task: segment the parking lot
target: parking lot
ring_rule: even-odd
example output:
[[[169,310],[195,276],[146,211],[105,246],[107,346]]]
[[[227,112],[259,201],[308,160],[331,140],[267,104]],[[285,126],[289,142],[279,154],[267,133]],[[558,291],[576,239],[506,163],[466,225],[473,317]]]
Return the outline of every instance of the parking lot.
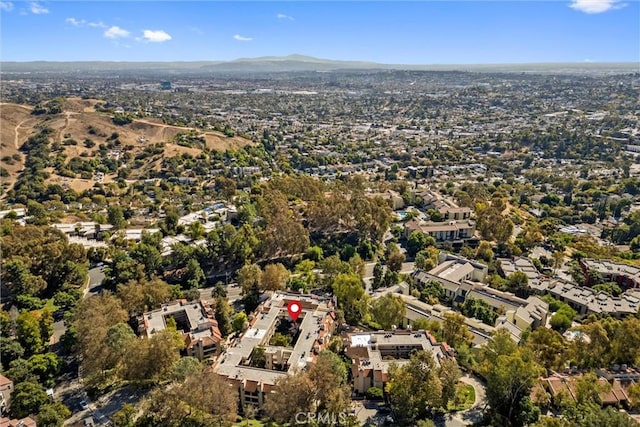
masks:
[[[386,425],[392,425],[392,416],[389,408],[382,406],[382,402],[378,402],[366,400],[353,402],[356,417],[361,425],[366,426],[373,426],[380,427]]]

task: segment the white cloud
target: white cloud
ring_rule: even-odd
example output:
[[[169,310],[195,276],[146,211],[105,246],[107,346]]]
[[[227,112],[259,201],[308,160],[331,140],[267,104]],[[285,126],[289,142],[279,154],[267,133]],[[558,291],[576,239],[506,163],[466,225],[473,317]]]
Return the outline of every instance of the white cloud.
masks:
[[[49,12],[50,11],[38,3],[36,2],[31,2],[29,7],[32,14],[48,14]]]
[[[65,22],[77,27],[83,26],[86,22],[85,20],[78,20],[73,17],[70,17],[65,19]]]
[[[240,41],[252,41],[253,39],[254,38],[244,36],[237,34],[236,33],[233,37],[235,40]]]
[[[65,22],[76,27],[83,27],[87,26],[93,28],[107,28],[107,25],[102,22],[89,22],[83,19],[77,19],[73,17],[65,18]]]
[[[144,39],[149,42],[163,42],[168,41],[172,39],[171,35],[162,30],[144,30],[143,35]]]
[[[279,13],[276,15],[278,19],[290,20],[294,20],[294,18],[292,16],[281,13]]]
[[[0,1],[0,10],[2,10],[8,12],[12,11],[14,7],[13,3],[9,1]]]
[[[570,7],[576,10],[589,14],[596,14],[605,12],[611,10],[619,9],[626,6],[626,4],[618,2],[621,0],[572,0]]]
[[[112,39],[123,38],[130,36],[130,32],[117,26],[112,26],[104,32],[104,37]]]

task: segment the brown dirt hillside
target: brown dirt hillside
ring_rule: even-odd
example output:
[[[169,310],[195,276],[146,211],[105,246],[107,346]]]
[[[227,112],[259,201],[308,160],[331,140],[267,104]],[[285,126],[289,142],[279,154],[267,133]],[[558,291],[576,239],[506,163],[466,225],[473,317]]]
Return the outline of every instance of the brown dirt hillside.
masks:
[[[99,100],[75,98],[66,98],[63,106],[63,112],[55,115],[31,115],[31,107],[21,105],[4,103],[0,104],[0,143],[1,149],[0,166],[7,170],[10,176],[2,178],[2,183],[6,190],[12,187],[24,166],[24,154],[17,151],[28,137],[38,131],[38,127],[44,125],[54,129],[53,142],[63,143],[62,149],[66,157],[66,162],[75,157],[82,156],[86,159],[92,159],[99,144],[105,143],[113,133],[117,133],[120,147],[132,146],[130,153],[134,156],[155,143],[166,143],[164,151],[161,155],[154,156],[154,160],[143,167],[156,170],[163,158],[176,156],[186,152],[194,156],[201,153],[200,148],[184,147],[170,143],[178,133],[188,133],[193,129],[166,125],[155,119],[142,119],[123,126],[114,124],[109,114],[96,112],[94,106]],[[207,147],[214,150],[236,149],[253,143],[249,140],[239,137],[229,138],[218,132],[204,132],[196,130],[197,135],[205,139]],[[50,182],[63,183],[77,190],[91,188],[95,181],[78,178],[66,178],[56,174],[52,169]],[[90,139],[96,144],[91,149],[84,146],[85,139]],[[62,141],[74,139],[77,145],[65,145]],[[104,182],[111,182],[116,174],[104,177]]]
[[[37,118],[31,115],[31,107],[11,104],[0,103],[0,166],[9,172],[9,176],[0,178],[3,186],[10,188],[14,183],[17,176],[22,170],[24,166],[24,155],[18,150],[21,145],[31,133],[38,120]]]

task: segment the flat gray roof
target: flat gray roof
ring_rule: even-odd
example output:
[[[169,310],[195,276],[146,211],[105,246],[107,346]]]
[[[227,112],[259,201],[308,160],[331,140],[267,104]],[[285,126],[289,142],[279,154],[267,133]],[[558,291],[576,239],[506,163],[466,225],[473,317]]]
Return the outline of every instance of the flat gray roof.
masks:
[[[288,372],[294,372],[305,368],[307,364],[312,362],[312,352],[314,344],[320,331],[322,320],[332,311],[327,305],[316,300],[300,296],[284,294],[275,294],[271,299],[266,301],[262,309],[257,312],[255,320],[251,326],[234,345],[225,351],[214,368],[215,372],[233,379],[254,381],[272,385],[278,378],[286,376]],[[285,302],[290,300],[299,300],[304,304],[301,314],[300,333],[288,361],[289,367],[287,372],[257,368],[243,365],[250,357],[254,347],[263,346],[267,347],[270,336],[267,332],[274,328],[278,317],[289,317]]]

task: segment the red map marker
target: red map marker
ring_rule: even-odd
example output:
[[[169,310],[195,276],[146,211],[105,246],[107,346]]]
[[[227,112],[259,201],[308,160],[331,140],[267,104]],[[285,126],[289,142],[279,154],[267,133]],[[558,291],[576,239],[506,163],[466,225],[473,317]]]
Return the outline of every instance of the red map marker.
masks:
[[[293,321],[296,321],[300,314],[302,309],[301,304],[297,301],[290,301],[287,306],[287,311],[288,309],[289,314]]]

